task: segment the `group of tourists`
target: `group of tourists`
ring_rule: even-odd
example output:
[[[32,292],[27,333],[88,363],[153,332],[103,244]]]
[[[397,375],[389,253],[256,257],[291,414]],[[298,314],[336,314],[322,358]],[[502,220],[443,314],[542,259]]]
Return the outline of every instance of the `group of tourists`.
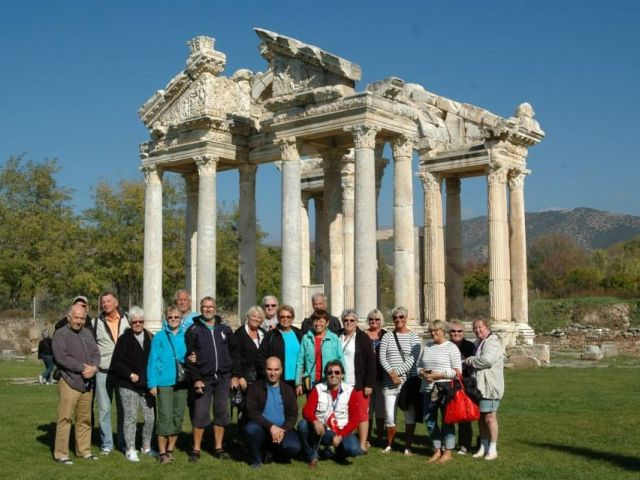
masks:
[[[368,453],[374,432],[386,455],[394,450],[397,409],[404,409],[405,429],[404,455],[413,455],[412,444],[417,419],[425,422],[434,450],[429,463],[450,462],[457,444],[457,454],[472,453],[472,424],[458,423],[458,443],[454,424],[443,423],[443,413],[456,378],[480,391],[479,446],[474,458],[497,459],[498,426],[496,413],[504,390],[501,341],[483,318],[473,321],[476,343],[464,339],[464,326],[459,322],[434,321],[428,325],[429,340],[422,346],[419,335],[408,328],[408,309],[399,306],[392,310],[393,330],[385,331],[383,313],[376,309],[368,313],[366,330],[359,329],[357,312],[347,308],[338,319],[327,312],[327,299],[322,293],[312,296],[313,313],[296,328],[294,309],[269,295],[246,312],[244,323],[234,332],[216,313],[216,300],[210,296],[200,299],[200,313],[192,312],[189,292],[177,291],[174,305],[167,307],[162,329],[153,335],[145,328],[145,313],[139,306],[124,314],[114,293],[106,292],[100,298],[100,312],[96,319],[89,317],[87,297],[76,297],[64,320],[57,323],[50,350],[56,365],[59,398],[54,457],[60,464],[71,465],[69,441],[72,419],[75,415],[75,456],[91,461],[99,458],[91,452],[92,406],[95,395],[100,436],[100,455],[109,455],[117,448],[129,462],[140,462],[140,455],[156,457],[161,464],[174,462],[177,442],[187,410],[192,426],[192,443],[187,455],[190,462],[199,462],[205,430],[213,424],[213,456],[222,460],[230,458],[223,439],[235,408],[247,449],[249,465],[256,468],[269,461],[287,462],[301,454],[312,469],[320,459],[333,458],[338,461]],[[115,399],[118,436],[115,445],[110,413]],[[136,445],[137,421],[140,411],[144,419],[140,445]],[[299,419],[298,397],[305,400]],[[157,448],[152,448],[154,430]],[[50,377],[42,373],[41,383]]]

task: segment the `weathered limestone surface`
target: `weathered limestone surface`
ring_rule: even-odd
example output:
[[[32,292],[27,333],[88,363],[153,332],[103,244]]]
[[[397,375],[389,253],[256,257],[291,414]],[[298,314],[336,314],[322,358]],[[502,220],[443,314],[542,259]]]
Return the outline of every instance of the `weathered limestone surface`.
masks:
[[[147,328],[153,331],[160,330],[162,325],[162,260],[163,256],[162,245],[162,172],[156,167],[144,167],[143,171],[145,179],[145,216],[144,257],[143,261],[145,274],[143,280],[143,307],[148,324]]]
[[[257,29],[262,57],[268,62],[264,73],[241,69],[228,76],[222,75],[227,57],[215,49],[215,39],[201,35],[188,42],[189,50],[186,67],[138,109],[140,118],[149,131],[149,139],[139,147],[143,168],[182,174],[187,182],[185,285],[192,293],[194,311],[203,295],[215,295],[216,173],[241,168],[239,191],[241,200],[239,299],[240,312],[255,299],[255,241],[250,233],[255,221],[255,167],[282,161],[282,299],[301,310],[303,289],[328,293],[330,311],[336,315],[345,307],[355,307],[361,317],[379,304],[376,253],[377,201],[386,160],[381,157],[384,144],[391,144],[394,151],[394,302],[408,306],[412,322],[462,317],[459,186],[466,177],[487,176],[491,261],[491,317],[505,343],[532,342],[533,332],[528,325],[523,179],[527,173],[527,151],[544,137],[530,103],[520,103],[512,117],[504,118],[482,108],[443,97],[393,76],[355,90],[362,73],[358,65],[317,47],[268,30]],[[162,272],[158,220],[149,212],[149,238],[145,243],[145,302],[154,316],[163,294],[155,285]],[[411,177],[415,172],[423,178],[425,232],[421,255],[417,260],[413,230]],[[308,199],[313,198],[316,212],[315,239],[309,238]],[[316,285],[310,285],[309,252],[312,241],[316,249]],[[442,197],[442,181],[447,181],[447,233],[445,245]],[[148,188],[148,209],[155,208],[160,179],[159,184]],[[412,149],[420,151],[419,172],[412,171]],[[353,150],[353,160],[344,160],[348,150]]]

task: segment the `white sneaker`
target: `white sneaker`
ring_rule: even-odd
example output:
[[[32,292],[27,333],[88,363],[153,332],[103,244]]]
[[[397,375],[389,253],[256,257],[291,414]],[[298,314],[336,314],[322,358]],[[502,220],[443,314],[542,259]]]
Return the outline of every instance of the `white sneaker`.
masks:
[[[111,454],[112,450],[111,448],[107,447],[102,447],[100,453],[102,455],[106,455],[104,456]]]
[[[404,451],[404,456],[413,456],[413,451],[412,453],[411,449],[407,448]]]
[[[386,448],[382,450],[383,455],[384,454],[387,454],[391,452],[392,450],[390,446],[387,446]]]
[[[485,455],[484,458],[486,460],[494,460],[498,458],[497,450],[493,452],[490,452]]]
[[[45,382],[45,378],[41,375],[39,375],[38,380],[39,380],[39,384],[44,384]]]
[[[145,455],[149,456],[153,458],[157,458],[159,456],[158,452],[149,447],[150,448],[145,448],[141,449],[141,453]]]
[[[465,455],[467,454],[467,450],[466,447],[462,446],[462,448],[461,446],[457,452],[458,455]]]
[[[132,462],[138,462],[140,461],[137,453],[136,450],[128,450],[126,453],[126,460]]]
[[[485,455],[485,451],[483,446],[480,446],[479,450],[471,457],[476,458],[483,458]]]

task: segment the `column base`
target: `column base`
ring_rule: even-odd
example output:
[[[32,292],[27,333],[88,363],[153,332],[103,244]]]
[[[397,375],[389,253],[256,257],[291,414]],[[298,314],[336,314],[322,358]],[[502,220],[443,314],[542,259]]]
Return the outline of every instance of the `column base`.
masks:
[[[535,337],[535,332],[528,323],[517,323],[515,324],[517,335],[517,343],[520,344],[533,345]]]

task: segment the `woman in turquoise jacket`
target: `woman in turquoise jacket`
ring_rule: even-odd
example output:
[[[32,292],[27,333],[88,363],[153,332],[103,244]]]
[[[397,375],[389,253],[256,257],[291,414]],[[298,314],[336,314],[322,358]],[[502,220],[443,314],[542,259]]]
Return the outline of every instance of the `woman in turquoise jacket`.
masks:
[[[177,381],[177,362],[184,364],[186,352],[185,332],[181,324],[181,315],[178,309],[170,306],[167,310],[167,321],[162,323],[164,328],[153,337],[147,370],[147,381],[150,394],[156,398],[158,448],[160,463],[167,463],[172,461],[177,437],[182,428],[185,407],[187,399],[187,388],[185,383]]]
[[[329,321],[329,313],[323,310],[312,313],[312,329],[307,332],[302,338],[296,366],[296,394],[301,396],[304,392],[303,387],[303,377],[310,377],[310,387],[322,382],[324,369],[328,362],[334,360],[340,360],[344,365],[344,357],[341,343],[337,335],[327,329]]]

